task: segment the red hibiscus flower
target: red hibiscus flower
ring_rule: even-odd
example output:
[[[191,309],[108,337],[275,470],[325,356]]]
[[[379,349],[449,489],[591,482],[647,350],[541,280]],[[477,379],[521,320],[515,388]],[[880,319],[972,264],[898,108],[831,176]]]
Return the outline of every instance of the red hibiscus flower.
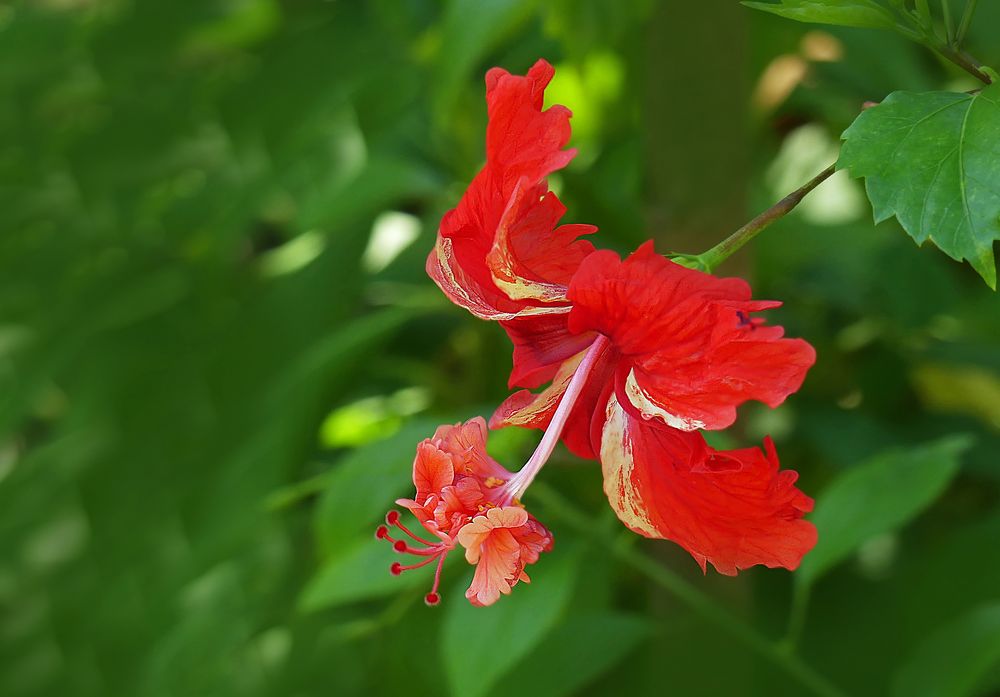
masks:
[[[433,544],[415,536],[390,512],[386,522],[425,547],[394,539],[384,525],[377,533],[401,551],[427,558],[411,566],[393,565],[394,573],[439,561],[429,603],[435,602],[443,557],[458,544],[478,569],[466,596],[475,604],[490,604],[526,577],[523,568],[552,546],[551,534],[522,508],[519,501],[560,440],[581,457],[601,460],[606,496],[622,522],[644,536],[673,540],[689,551],[704,570],[709,562],[724,575],[758,564],[794,569],[816,540],[816,529],[803,518],[814,502],[795,487],[796,472],[780,469],[774,445],[720,452],[707,445],[700,431],[732,426],[738,405],[753,399],[774,407],[799,388],[816,355],[806,341],[784,338],[782,327],[768,326],[755,313],[778,306],[778,302],[753,300],[747,282],[687,269],[656,254],[650,241],[625,260],[576,238],[595,229],[589,225],[557,225],[565,209],[546,184],[545,176],[569,163],[575,151],[563,149],[569,138],[569,111],[558,105],[542,111],[543,93],[555,70],[541,60],[523,78],[495,68],[487,74],[487,161],[457,206],[443,218],[427,272],[452,301],[481,318],[500,321],[515,346],[510,385],[528,388],[512,394],[493,414],[490,427],[519,426],[546,430],[535,452],[516,475],[485,456],[485,423],[479,418],[457,427],[444,427],[419,446],[414,468],[415,500],[400,500],[435,538]]]
[[[553,543],[552,534],[528,513],[515,497],[519,479],[486,454],[487,427],[483,418],[475,418],[465,423],[438,427],[433,437],[419,443],[413,466],[414,499],[400,499],[396,503],[410,510],[434,541],[419,537],[403,524],[397,511],[389,511],[385,524],[377,529],[376,536],[392,543],[396,551],[423,559],[408,566],[395,562],[390,569],[394,575],[437,562],[433,585],[425,600],[432,605],[440,601],[438,590],[443,563],[449,552],[457,546],[465,548],[466,559],[477,568],[466,597],[476,606],[490,605],[520,581],[530,582],[524,567],[537,561],[541,552],[550,550]],[[413,542],[392,537],[390,528],[395,528]]]

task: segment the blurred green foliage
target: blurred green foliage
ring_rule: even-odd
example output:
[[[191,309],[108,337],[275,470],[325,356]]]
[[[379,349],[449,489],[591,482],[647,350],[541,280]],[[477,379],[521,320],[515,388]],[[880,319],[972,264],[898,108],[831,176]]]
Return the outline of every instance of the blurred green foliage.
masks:
[[[407,490],[414,443],[439,424],[489,413],[504,395],[510,348],[500,331],[449,306],[422,272],[437,222],[482,163],[485,120],[483,74],[494,64],[522,72],[541,55],[558,66],[549,97],[574,109],[578,160],[552,182],[570,209],[567,220],[598,224],[600,244],[626,251],[651,235],[662,249],[700,252],[836,158],[838,138],[864,103],[896,90],[971,89],[969,78],[898,37],[860,29],[810,27],[720,1],[697,3],[500,0],[326,2],[319,0],[23,0],[0,5],[0,643],[0,693],[6,697],[120,695],[618,694],[800,695],[804,688],[612,554],[605,540],[619,539],[675,570],[765,637],[783,637],[792,605],[793,575],[758,568],[733,579],[706,575],[674,545],[640,540],[620,528],[602,497],[599,468],[561,453],[540,478],[580,508],[600,535],[578,531],[540,504],[532,510],[555,531],[557,549],[532,571],[533,582],[483,612],[464,604],[469,567],[457,558],[446,567],[443,608],[421,605],[430,574],[388,575],[392,554],[370,536],[393,499]],[[758,296],[786,301],[771,319],[816,345],[820,357],[802,392],[776,411],[749,405],[729,438],[740,445],[773,433],[784,461],[818,499],[817,522],[845,536],[811,577],[811,595],[796,605],[800,656],[848,694],[989,694],[998,689],[996,604],[1000,599],[1000,300],[967,268],[912,243],[894,221],[875,226],[858,184],[840,173],[719,271],[750,276]],[[985,63],[1000,61],[1000,3],[981,3],[968,46]],[[536,434],[503,431],[492,436],[496,456],[513,468],[529,454]]]

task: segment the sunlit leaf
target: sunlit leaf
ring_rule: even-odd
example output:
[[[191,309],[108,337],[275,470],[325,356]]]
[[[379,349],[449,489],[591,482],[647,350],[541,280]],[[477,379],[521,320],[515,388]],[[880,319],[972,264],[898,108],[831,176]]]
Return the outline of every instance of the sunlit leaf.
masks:
[[[945,92],[893,92],[879,105],[863,111],[843,135],[844,143],[837,166],[857,177],[865,177],[866,189],[878,223],[895,215],[909,235],[919,244],[929,240],[954,260],[967,260],[992,288],[997,287],[993,243],[1000,238],[1000,83],[973,94]]]
[[[760,2],[742,2],[745,6],[774,14],[786,18],[802,22],[827,24],[867,28],[893,29],[898,24],[890,12],[873,0],[780,0],[780,3]]]
[[[871,539],[905,524],[935,500],[946,488],[959,467],[959,456],[972,442],[966,436],[953,436],[914,448],[883,453],[843,474],[827,487],[817,499],[815,510],[811,517],[819,532],[819,539],[815,548],[805,556],[797,573],[797,582],[808,585]]]
[[[451,107],[457,89],[479,59],[506,35],[527,19],[534,10],[538,0],[451,0],[448,5],[441,29],[441,55],[437,78],[434,83],[437,93],[438,108],[442,111]]]
[[[412,462],[419,442],[433,434],[436,425],[432,420],[421,419],[410,422],[389,438],[372,443],[354,450],[335,465],[317,507],[314,522],[316,535],[321,549],[329,553],[335,552],[354,533],[372,534],[386,512],[393,507],[395,498],[404,494],[411,485]]]
[[[898,697],[962,697],[975,694],[992,694],[998,683],[983,686],[982,681],[1000,662],[1000,604],[991,604],[977,609],[949,623],[924,640],[897,672],[893,693]]]

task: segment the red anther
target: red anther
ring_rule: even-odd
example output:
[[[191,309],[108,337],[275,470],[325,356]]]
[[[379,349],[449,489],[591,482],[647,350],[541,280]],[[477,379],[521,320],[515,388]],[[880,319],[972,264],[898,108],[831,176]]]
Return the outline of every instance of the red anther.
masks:
[[[390,567],[390,573],[394,576],[398,576],[402,573],[403,569],[402,564],[398,562],[393,562]]]
[[[400,516],[399,512],[395,510],[390,510],[385,517],[386,524],[391,526],[396,525],[399,520]]]
[[[398,540],[393,543],[393,547],[395,551],[402,553],[407,552],[409,547],[405,541],[401,540]]]
[[[426,595],[424,599],[426,605],[431,606],[436,606],[440,601],[440,595],[435,592],[431,592]]]
[[[385,525],[381,525],[377,527],[375,534],[376,539],[382,540],[383,539],[389,539],[389,533],[388,529]]]

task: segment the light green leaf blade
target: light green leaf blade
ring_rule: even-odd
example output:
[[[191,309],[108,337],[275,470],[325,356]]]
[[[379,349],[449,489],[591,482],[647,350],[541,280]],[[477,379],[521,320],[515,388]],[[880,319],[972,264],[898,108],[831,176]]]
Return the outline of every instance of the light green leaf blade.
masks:
[[[879,105],[865,110],[843,134],[844,143],[837,167],[864,179],[877,223],[894,216],[918,245],[929,240],[954,260],[967,260],[992,288],[996,289],[996,274],[992,243],[1000,238],[1000,83],[973,94],[942,92],[916,93],[895,91]]]
[[[553,629],[533,652],[509,673],[517,678],[519,697],[560,697],[573,694],[578,690],[622,660],[652,633],[653,625],[644,619],[619,613],[602,612],[572,617]],[[490,694],[499,697],[508,691],[499,686]]]
[[[817,500],[815,510],[811,518],[820,533],[817,545],[804,559],[796,575],[797,584],[809,585],[868,540],[902,526],[918,514],[942,493],[958,470],[959,456],[970,444],[970,438],[963,436],[953,436],[914,448],[883,453],[841,475],[823,491]]]
[[[871,0],[783,0],[779,3],[743,1],[743,5],[797,21],[865,28],[896,29],[897,22],[888,10]]]
[[[401,559],[384,541],[376,540],[373,535],[356,541],[326,562],[306,585],[298,598],[298,608],[304,612],[312,612],[337,606],[398,593],[415,586],[426,585],[429,589],[434,571],[416,570],[394,577],[389,571],[390,564]]]
[[[412,496],[411,472],[417,444],[434,433],[436,423],[427,419],[416,419],[405,425],[395,435],[353,450],[334,466],[316,510],[314,525],[321,551],[332,554],[343,545],[344,539],[361,533],[368,540],[386,512],[395,507],[394,500],[409,491]]]
[[[560,618],[572,594],[573,581],[578,572],[581,557],[577,550],[545,554],[529,571],[533,581],[529,584],[518,584],[508,596],[503,596],[492,606],[481,608],[472,606],[462,594],[468,582],[455,588],[445,601],[448,605],[441,636],[441,653],[451,694],[457,697],[480,697],[487,695],[501,677],[516,664],[530,654]]]
[[[441,28],[441,54],[437,62],[438,66],[435,84],[437,111],[442,115],[452,108],[461,84],[469,75],[477,61],[536,12],[537,0],[452,0],[447,5]]]
[[[993,694],[991,689],[997,685],[981,685],[982,681],[1000,661],[1000,603],[978,608],[941,628],[926,639],[900,668],[894,682],[893,694],[899,697],[932,697],[940,695],[955,697],[977,694]]]

